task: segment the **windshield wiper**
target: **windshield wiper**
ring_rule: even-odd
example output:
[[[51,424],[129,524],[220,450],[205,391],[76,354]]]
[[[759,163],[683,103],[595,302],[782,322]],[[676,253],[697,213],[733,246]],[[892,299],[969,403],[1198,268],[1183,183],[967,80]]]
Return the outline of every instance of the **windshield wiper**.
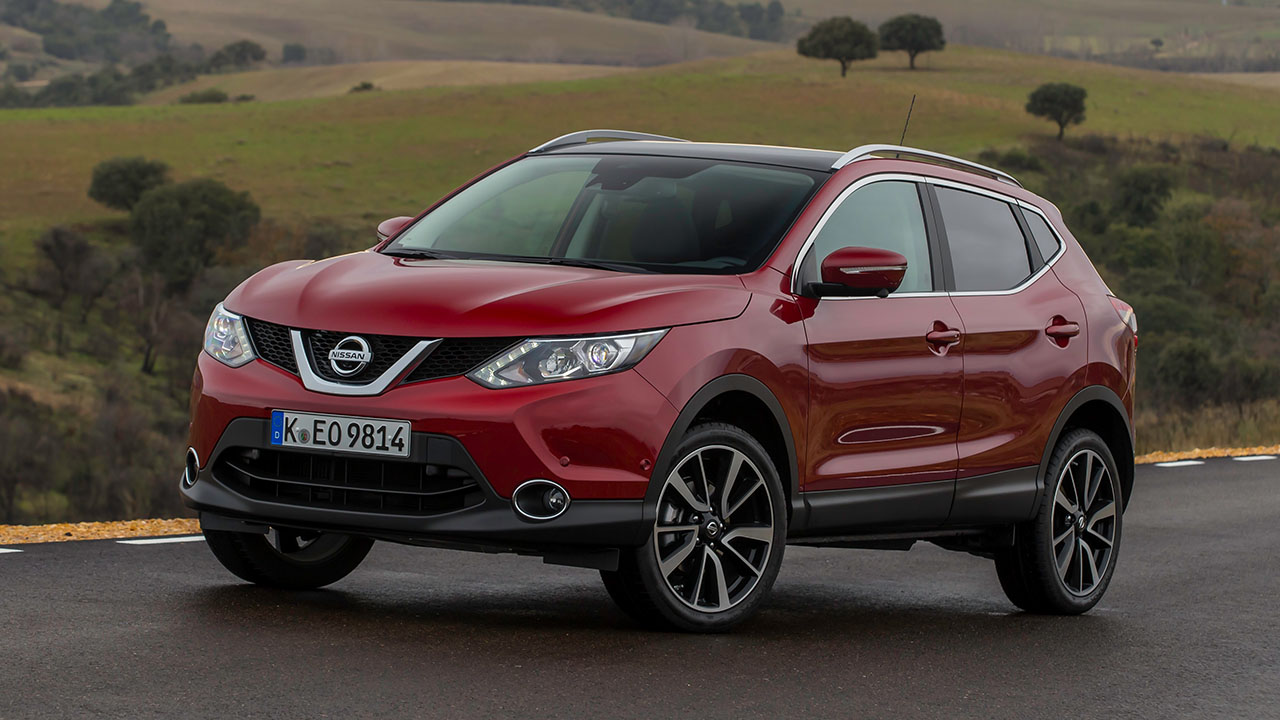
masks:
[[[618,272],[633,272],[652,273],[656,271],[644,267],[628,263],[580,258],[556,257],[549,257],[545,258],[529,258],[530,261],[539,262],[546,264],[607,270]]]
[[[383,254],[395,257],[414,259],[442,259],[457,258],[458,256],[454,254],[435,250],[402,248],[381,251]]]

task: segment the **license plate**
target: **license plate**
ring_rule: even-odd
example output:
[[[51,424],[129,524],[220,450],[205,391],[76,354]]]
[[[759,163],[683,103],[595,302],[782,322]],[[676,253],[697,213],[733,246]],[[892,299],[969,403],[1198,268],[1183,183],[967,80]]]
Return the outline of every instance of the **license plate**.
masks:
[[[403,421],[273,410],[271,417],[271,431],[270,444],[274,446],[332,450],[346,452],[399,457],[408,457],[410,453],[411,431],[409,422]]]

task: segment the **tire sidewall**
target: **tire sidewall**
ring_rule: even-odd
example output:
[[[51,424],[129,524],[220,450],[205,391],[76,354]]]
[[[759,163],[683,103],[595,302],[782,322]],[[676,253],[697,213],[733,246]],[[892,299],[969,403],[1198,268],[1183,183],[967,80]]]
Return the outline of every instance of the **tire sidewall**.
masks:
[[[654,549],[652,529],[644,544],[634,551],[634,558],[640,579],[656,610],[667,623],[679,629],[704,632],[724,631],[742,622],[755,613],[768,594],[776,578],[783,559],[787,530],[787,516],[784,490],[776,467],[760,443],[743,430],[727,424],[711,423],[695,426],[683,437],[672,458],[671,465],[654,474],[652,482],[664,483],[671,470],[697,449],[712,445],[725,445],[743,452],[756,467],[768,487],[774,520],[774,535],[769,557],[761,577],[749,596],[730,609],[715,613],[700,612],[689,607],[672,593],[661,573]]]
[[[1108,589],[1116,568],[1122,541],[1124,502],[1117,466],[1111,451],[1101,437],[1089,430],[1075,430],[1065,436],[1055,449],[1046,477],[1044,497],[1033,527],[1034,541],[1030,550],[1035,553],[1034,562],[1055,571],[1041,574],[1042,589],[1053,604],[1071,612],[1082,613],[1096,605]],[[1110,560],[1097,586],[1087,595],[1076,595],[1068,590],[1056,571],[1057,565],[1053,547],[1053,532],[1052,521],[1057,483],[1067,461],[1082,450],[1091,450],[1101,457],[1108,472],[1117,506],[1115,518],[1115,532]]]

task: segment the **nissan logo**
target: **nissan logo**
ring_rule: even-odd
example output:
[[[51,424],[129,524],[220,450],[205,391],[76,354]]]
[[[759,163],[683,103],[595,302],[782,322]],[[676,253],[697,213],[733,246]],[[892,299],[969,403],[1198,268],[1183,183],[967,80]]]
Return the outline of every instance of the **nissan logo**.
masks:
[[[364,370],[372,360],[373,356],[367,341],[361,337],[352,335],[340,340],[329,353],[328,357],[330,366],[335,373],[343,377],[349,377],[357,374]]]

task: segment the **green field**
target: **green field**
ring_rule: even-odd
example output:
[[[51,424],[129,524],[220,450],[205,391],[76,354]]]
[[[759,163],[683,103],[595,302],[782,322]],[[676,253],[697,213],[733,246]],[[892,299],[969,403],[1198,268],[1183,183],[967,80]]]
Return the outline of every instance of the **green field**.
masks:
[[[320,66],[275,68],[238,73],[202,76],[191,82],[165,88],[142,97],[139,103],[149,105],[174,103],[184,94],[209,88],[219,88],[233,97],[247,94],[259,101],[291,100],[342,95],[363,81],[371,82],[380,90],[402,90],[446,86],[474,86],[572,80],[629,72],[626,68],[609,65],[576,65],[560,63],[525,63],[461,60],[457,61],[397,60]]]
[[[233,105],[15,110],[0,112],[0,168],[0,230],[7,244],[55,224],[111,216],[84,194],[92,167],[106,157],[143,154],[170,163],[178,177],[212,176],[252,193],[268,216],[282,219],[324,217],[363,222],[414,212],[477,171],[560,133],[588,127],[634,128],[704,140],[772,143],[831,148],[897,140],[912,93],[919,94],[908,143],[971,156],[986,147],[1016,144],[1022,137],[1051,133],[1051,124],[1028,116],[1022,108],[1028,91],[1044,81],[1069,80],[1089,89],[1088,121],[1071,132],[1168,137],[1203,134],[1272,146],[1280,145],[1280,93],[1209,80],[988,50],[954,47],[932,58],[932,69],[909,73],[894,56],[859,65],[842,81],[835,64],[806,60],[785,51],[567,82],[368,93],[323,99]]]
[[[246,38],[259,43],[278,61],[283,43],[298,42],[310,48],[334,51],[343,62],[416,59],[463,59],[629,65],[652,65],[761,51],[771,45],[746,39],[595,14],[539,6],[403,0],[144,0],[145,10],[154,18],[163,19],[178,43],[198,43],[209,49]],[[104,8],[110,0],[84,0],[81,4]]]

